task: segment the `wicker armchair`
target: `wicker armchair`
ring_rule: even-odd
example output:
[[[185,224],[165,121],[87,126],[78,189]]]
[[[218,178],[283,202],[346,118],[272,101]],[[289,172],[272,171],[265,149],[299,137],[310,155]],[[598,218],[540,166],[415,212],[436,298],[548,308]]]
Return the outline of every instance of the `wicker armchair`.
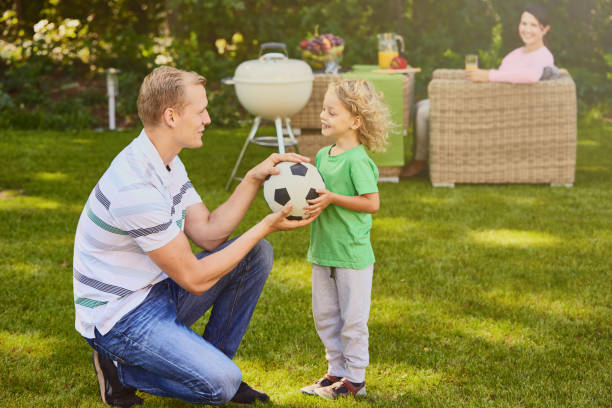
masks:
[[[430,103],[430,142],[429,161],[431,182],[435,186],[452,186],[456,183],[546,183],[569,186],[574,182],[576,155],[576,94],[575,85],[570,75],[564,70],[558,79],[529,84],[487,83],[473,83],[465,78],[465,70],[435,70],[428,88]]]

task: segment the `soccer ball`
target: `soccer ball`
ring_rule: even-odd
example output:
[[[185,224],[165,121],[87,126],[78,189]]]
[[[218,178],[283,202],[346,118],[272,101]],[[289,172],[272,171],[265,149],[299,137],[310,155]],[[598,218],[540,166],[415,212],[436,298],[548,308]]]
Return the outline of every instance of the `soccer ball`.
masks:
[[[315,166],[307,163],[281,162],[275,166],[280,169],[280,173],[275,175],[269,175],[263,185],[265,199],[270,208],[274,212],[278,212],[290,201],[293,205],[292,209],[287,218],[291,220],[300,220],[306,217],[304,213],[304,207],[308,205],[307,200],[311,200],[319,197],[315,190],[325,188],[324,181]]]

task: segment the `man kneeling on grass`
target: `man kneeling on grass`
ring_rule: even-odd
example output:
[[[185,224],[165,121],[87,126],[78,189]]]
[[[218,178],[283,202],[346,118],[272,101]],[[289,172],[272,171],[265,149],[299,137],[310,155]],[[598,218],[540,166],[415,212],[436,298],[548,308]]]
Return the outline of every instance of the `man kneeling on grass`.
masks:
[[[144,127],[140,135],[118,154],[91,193],[79,220],[75,238],[73,280],[77,330],[93,348],[93,363],[98,380],[102,399],[106,404],[126,407],[143,403],[135,391],[176,398],[193,403],[214,405],[232,401],[243,403],[269,400],[268,396],[242,382],[241,371],[231,360],[240,344],[272,265],[272,248],[263,238],[271,232],[292,229],[307,225],[315,219],[292,221],[286,219],[290,206],[277,213],[271,214],[240,236],[228,242],[227,238],[240,223],[266,176],[280,172],[273,166],[281,161],[302,162],[310,159],[296,154],[272,155],[249,171],[226,202],[210,213],[194,188],[178,155],[182,148],[200,148],[205,125],[210,124],[204,78],[197,74],[168,67],[158,67],[144,79],[138,99],[138,113]],[[212,312],[202,337],[188,328],[212,306]],[[196,255],[192,253],[188,238],[206,250]]]

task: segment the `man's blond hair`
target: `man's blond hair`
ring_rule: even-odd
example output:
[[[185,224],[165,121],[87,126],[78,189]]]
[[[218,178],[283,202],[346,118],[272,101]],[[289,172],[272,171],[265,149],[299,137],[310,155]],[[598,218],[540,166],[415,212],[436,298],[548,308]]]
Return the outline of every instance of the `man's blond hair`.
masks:
[[[206,85],[206,79],[202,76],[194,72],[190,72],[167,66],[159,66],[146,76],[140,88],[137,104],[139,117],[144,126],[155,126],[160,123],[164,112],[167,108],[172,108],[181,112],[186,103],[184,98],[186,86],[191,85]]]

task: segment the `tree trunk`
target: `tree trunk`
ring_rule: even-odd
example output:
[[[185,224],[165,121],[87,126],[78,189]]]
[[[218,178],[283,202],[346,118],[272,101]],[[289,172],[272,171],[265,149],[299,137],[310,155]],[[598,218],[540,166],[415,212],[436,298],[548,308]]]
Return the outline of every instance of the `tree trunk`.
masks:
[[[20,25],[22,24],[23,16],[24,18],[23,14],[22,1],[20,0],[14,0],[13,3],[13,7],[16,13],[16,16],[18,20]]]
[[[402,37],[404,36],[403,29],[403,23],[402,19],[403,15],[402,8],[402,0],[396,0],[396,4],[397,22],[397,34],[401,35]]]

